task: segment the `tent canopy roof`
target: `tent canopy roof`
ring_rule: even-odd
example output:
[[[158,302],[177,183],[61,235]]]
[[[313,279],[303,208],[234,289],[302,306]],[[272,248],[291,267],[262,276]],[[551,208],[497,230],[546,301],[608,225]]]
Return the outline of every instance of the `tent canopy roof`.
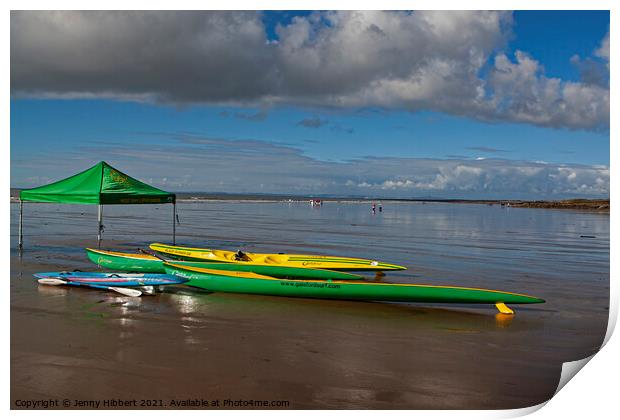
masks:
[[[158,189],[135,179],[117,170],[102,160],[94,166],[82,172],[65,179],[44,186],[20,191],[20,199],[24,201],[78,204],[144,204],[175,203],[175,194]]]

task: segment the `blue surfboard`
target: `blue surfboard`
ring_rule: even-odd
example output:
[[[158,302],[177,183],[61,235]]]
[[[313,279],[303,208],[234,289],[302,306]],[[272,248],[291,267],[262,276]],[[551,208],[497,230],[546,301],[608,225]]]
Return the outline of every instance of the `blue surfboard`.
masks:
[[[37,278],[55,278],[64,280],[68,282],[89,285],[128,287],[153,286],[161,286],[185,283],[188,280],[174,276],[165,274],[137,273],[112,273],[90,272],[81,272],[43,272],[33,274]]]

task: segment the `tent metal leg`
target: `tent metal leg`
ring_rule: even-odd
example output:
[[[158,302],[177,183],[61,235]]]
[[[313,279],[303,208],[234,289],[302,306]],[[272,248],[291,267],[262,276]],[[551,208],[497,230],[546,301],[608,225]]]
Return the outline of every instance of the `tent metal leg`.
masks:
[[[101,246],[102,226],[103,211],[103,208],[101,204],[99,204],[98,207],[98,233],[97,237],[98,241],[98,248],[102,247]]]
[[[172,240],[173,245],[176,245],[176,202],[173,202],[173,242]]]
[[[20,250],[23,248],[23,202],[20,198],[19,205],[19,214],[18,235],[18,246]]]

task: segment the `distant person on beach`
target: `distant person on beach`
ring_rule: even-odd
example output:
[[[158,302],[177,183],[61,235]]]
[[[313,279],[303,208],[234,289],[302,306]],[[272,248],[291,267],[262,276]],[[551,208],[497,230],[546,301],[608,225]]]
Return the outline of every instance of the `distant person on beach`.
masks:
[[[376,212],[376,205],[373,201],[372,203],[372,213],[375,214]]]
[[[379,212],[382,212],[382,203],[379,203],[378,208]]]

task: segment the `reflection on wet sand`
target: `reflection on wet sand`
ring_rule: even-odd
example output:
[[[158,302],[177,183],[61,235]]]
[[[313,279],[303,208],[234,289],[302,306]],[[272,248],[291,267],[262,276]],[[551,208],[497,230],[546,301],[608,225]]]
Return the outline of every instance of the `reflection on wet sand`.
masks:
[[[495,316],[495,325],[500,328],[509,328],[512,323],[514,319],[514,315],[513,314],[509,314],[497,313]]]

